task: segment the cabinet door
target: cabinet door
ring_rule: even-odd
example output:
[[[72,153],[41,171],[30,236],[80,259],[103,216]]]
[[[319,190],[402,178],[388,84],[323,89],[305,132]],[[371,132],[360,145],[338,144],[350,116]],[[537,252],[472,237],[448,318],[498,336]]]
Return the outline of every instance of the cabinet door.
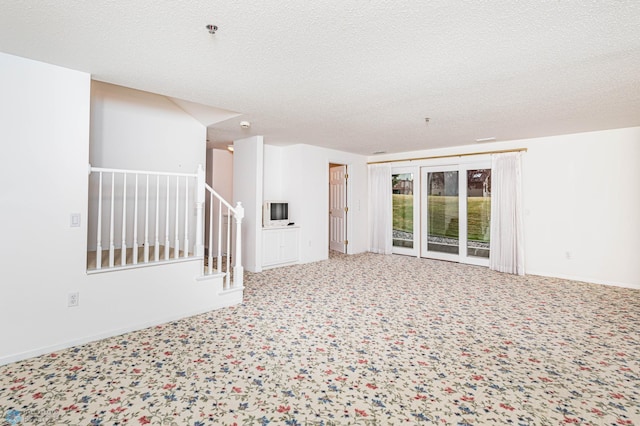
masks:
[[[281,233],[281,262],[290,262],[298,260],[298,253],[299,249],[298,244],[298,236],[299,234],[298,229],[292,229],[288,230],[283,230]]]
[[[263,231],[263,257],[262,262],[263,266],[266,266],[276,264],[280,262],[280,255],[281,247],[280,237],[281,231],[276,230]]]

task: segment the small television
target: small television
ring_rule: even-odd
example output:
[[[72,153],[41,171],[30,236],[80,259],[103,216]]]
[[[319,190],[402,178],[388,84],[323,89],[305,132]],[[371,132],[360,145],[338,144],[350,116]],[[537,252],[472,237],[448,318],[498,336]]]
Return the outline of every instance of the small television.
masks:
[[[287,226],[289,223],[289,209],[288,202],[284,201],[278,201],[273,200],[269,201],[265,201],[263,208],[263,227],[283,226]]]

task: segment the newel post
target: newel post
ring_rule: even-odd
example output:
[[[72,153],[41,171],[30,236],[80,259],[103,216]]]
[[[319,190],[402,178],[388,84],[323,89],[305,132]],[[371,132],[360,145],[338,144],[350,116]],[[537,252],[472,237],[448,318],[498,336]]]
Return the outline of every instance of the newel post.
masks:
[[[233,286],[243,288],[243,272],[244,270],[242,264],[242,247],[241,228],[242,220],[244,217],[244,209],[241,204],[241,202],[237,202],[235,209],[236,238],[235,250],[234,269],[234,281]]]
[[[195,252],[196,256],[204,256],[204,247],[203,210],[205,198],[205,172],[202,165],[200,163],[197,170],[196,183],[196,233]]]

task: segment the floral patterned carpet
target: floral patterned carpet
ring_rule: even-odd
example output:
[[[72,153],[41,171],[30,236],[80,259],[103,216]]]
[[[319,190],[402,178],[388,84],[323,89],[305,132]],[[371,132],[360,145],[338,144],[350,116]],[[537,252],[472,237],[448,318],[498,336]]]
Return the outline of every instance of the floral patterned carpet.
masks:
[[[334,256],[327,261],[270,270],[259,274],[247,274],[244,304],[0,367],[0,423],[51,425],[192,425],[223,424],[256,425],[358,425],[427,424],[452,425],[629,425],[640,424],[640,291],[533,276],[520,277],[492,272],[486,268],[398,256],[366,255]]]

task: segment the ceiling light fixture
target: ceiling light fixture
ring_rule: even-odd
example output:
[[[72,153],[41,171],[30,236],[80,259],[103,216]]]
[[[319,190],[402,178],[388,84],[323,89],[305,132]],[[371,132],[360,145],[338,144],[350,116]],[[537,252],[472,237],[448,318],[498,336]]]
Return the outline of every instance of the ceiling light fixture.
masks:
[[[210,34],[215,34],[218,29],[218,27],[217,25],[209,24],[207,25],[206,26],[207,31],[208,30]]]
[[[234,148],[233,144],[229,144],[228,146],[227,144],[227,150],[231,152],[234,152]]]
[[[494,137],[488,137],[486,138],[482,138],[476,139],[476,142],[480,143],[485,142],[489,142],[496,141],[496,138]]]
[[[240,127],[243,129],[249,129],[251,127],[251,123],[248,121],[241,121],[240,123]]]

